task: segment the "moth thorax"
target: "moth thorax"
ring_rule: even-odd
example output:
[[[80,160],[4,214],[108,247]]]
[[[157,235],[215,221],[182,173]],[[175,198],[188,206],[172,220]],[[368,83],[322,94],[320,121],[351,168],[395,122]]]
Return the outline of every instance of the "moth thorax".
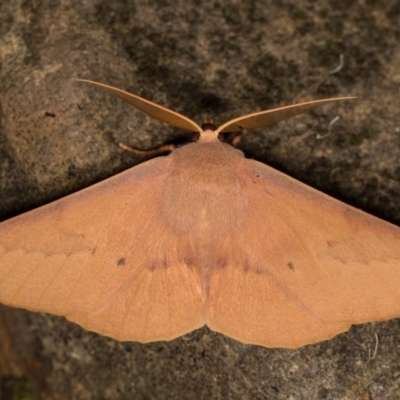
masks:
[[[207,129],[200,133],[200,136],[199,141],[202,142],[211,142],[218,141],[218,134],[213,130]]]

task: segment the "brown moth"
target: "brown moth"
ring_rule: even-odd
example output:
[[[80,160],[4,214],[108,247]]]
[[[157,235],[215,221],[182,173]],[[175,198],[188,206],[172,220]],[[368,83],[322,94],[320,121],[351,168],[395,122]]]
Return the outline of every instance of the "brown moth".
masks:
[[[93,186],[0,224],[0,301],[6,305],[61,315],[89,330],[120,340],[147,342],[172,339],[206,325],[211,329],[243,342],[265,346],[294,348],[328,339],[349,329],[351,325],[400,316],[400,229],[327,196],[263,164],[249,159],[232,146],[219,140],[225,133],[267,126],[328,103],[348,99],[340,98],[315,101],[254,113],[231,120],[214,131],[212,124],[205,124],[203,128],[180,114],[124,91],[91,81],[153,117],[174,126],[197,133],[196,141],[175,149],[170,155],[153,159]],[[173,149],[164,147],[158,152]]]

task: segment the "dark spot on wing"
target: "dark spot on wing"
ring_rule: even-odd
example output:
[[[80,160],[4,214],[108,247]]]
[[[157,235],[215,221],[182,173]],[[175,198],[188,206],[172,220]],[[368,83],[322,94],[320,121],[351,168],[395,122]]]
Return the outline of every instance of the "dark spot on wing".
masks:
[[[257,262],[256,263],[252,263],[247,259],[245,259],[242,266],[245,273],[251,272],[253,273],[260,274],[264,274],[265,272],[263,265]]]
[[[250,268],[250,265],[248,260],[246,258],[243,264],[243,268],[244,272],[249,272]]]
[[[125,258],[121,257],[123,258],[121,258],[117,261],[117,265],[120,266],[126,265],[125,264]]]
[[[169,261],[166,256],[165,254],[164,256],[161,263],[162,268],[165,269],[169,267]]]
[[[260,275],[264,273],[263,267],[262,269],[258,264],[255,269],[255,272]]]
[[[329,240],[328,239],[327,244],[329,247],[335,247],[338,243],[337,241]]]
[[[153,272],[154,271],[160,269],[165,269],[169,268],[170,264],[170,263],[166,255],[162,256],[164,257],[158,259],[154,261],[149,264],[148,269]]]
[[[221,268],[221,269],[226,267],[228,264],[228,260],[225,258],[218,258],[216,262],[216,266],[217,268]]]
[[[190,268],[195,266],[195,261],[193,257],[183,257],[181,260],[182,263],[186,265],[186,266]]]
[[[91,256],[92,255],[94,255],[96,253],[97,247],[96,245],[92,250]]]
[[[288,261],[287,266],[290,270],[294,270],[294,268],[295,268],[293,263],[291,262],[289,262]]]

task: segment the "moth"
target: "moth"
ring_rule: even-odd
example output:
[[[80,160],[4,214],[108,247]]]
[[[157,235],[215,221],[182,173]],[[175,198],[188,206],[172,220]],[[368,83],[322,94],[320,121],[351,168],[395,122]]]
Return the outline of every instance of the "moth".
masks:
[[[204,326],[245,343],[274,347],[294,348],[332,338],[355,324],[392,318],[400,316],[400,229],[317,191],[259,162],[245,158],[239,150],[222,140],[229,134],[271,125],[328,103],[349,99],[339,98],[313,101],[249,114],[232,120],[216,129],[211,122],[200,126],[185,116],[132,94],[104,84],[87,81],[114,94],[150,116],[173,126],[193,132],[193,141],[178,148],[162,147],[154,153],[171,151],[169,155],[155,158],[81,191],[0,224],[0,301],[6,305],[61,315],[91,331],[123,341],[147,342],[173,339]]]

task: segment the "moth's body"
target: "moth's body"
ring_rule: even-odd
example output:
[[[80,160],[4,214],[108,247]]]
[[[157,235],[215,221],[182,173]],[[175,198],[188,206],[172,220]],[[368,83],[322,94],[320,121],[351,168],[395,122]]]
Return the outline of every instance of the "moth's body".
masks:
[[[194,227],[210,229],[217,234],[216,230],[231,230],[233,224],[239,219],[245,197],[238,169],[242,168],[243,154],[229,145],[216,141],[207,143],[200,142],[188,144],[177,149],[169,155],[171,167],[171,172],[166,181],[165,196],[165,218],[169,218],[171,224],[177,232],[188,233],[192,232]],[[235,198],[235,204],[229,204],[229,199]],[[219,226],[214,225],[220,220]]]
[[[239,131],[241,126],[253,128],[274,123],[333,100],[323,100],[256,113],[229,121],[216,131],[205,131],[186,117],[118,89],[96,83],[153,116],[181,128],[200,132],[200,141],[177,148],[168,156],[151,160],[80,192],[0,224],[0,303],[63,315],[86,328],[117,339],[145,342],[172,339],[204,325],[244,342],[273,347],[295,347],[331,338],[354,324],[400,316],[400,229],[331,198],[263,164],[244,158],[241,152],[218,140],[218,133]]]
[[[165,179],[164,194],[160,206],[161,214],[160,219],[164,221],[166,225],[165,229],[170,230],[173,235],[180,237],[177,245],[188,266],[196,268],[201,278],[201,289],[204,300],[207,295],[207,284],[210,272],[214,266],[222,267],[228,260],[224,248],[229,237],[234,232],[240,232],[244,221],[244,214],[247,209],[247,201],[243,183],[238,172],[242,166],[243,154],[229,145],[216,141],[210,142],[202,142],[192,143],[179,148],[169,155],[171,172]]]

